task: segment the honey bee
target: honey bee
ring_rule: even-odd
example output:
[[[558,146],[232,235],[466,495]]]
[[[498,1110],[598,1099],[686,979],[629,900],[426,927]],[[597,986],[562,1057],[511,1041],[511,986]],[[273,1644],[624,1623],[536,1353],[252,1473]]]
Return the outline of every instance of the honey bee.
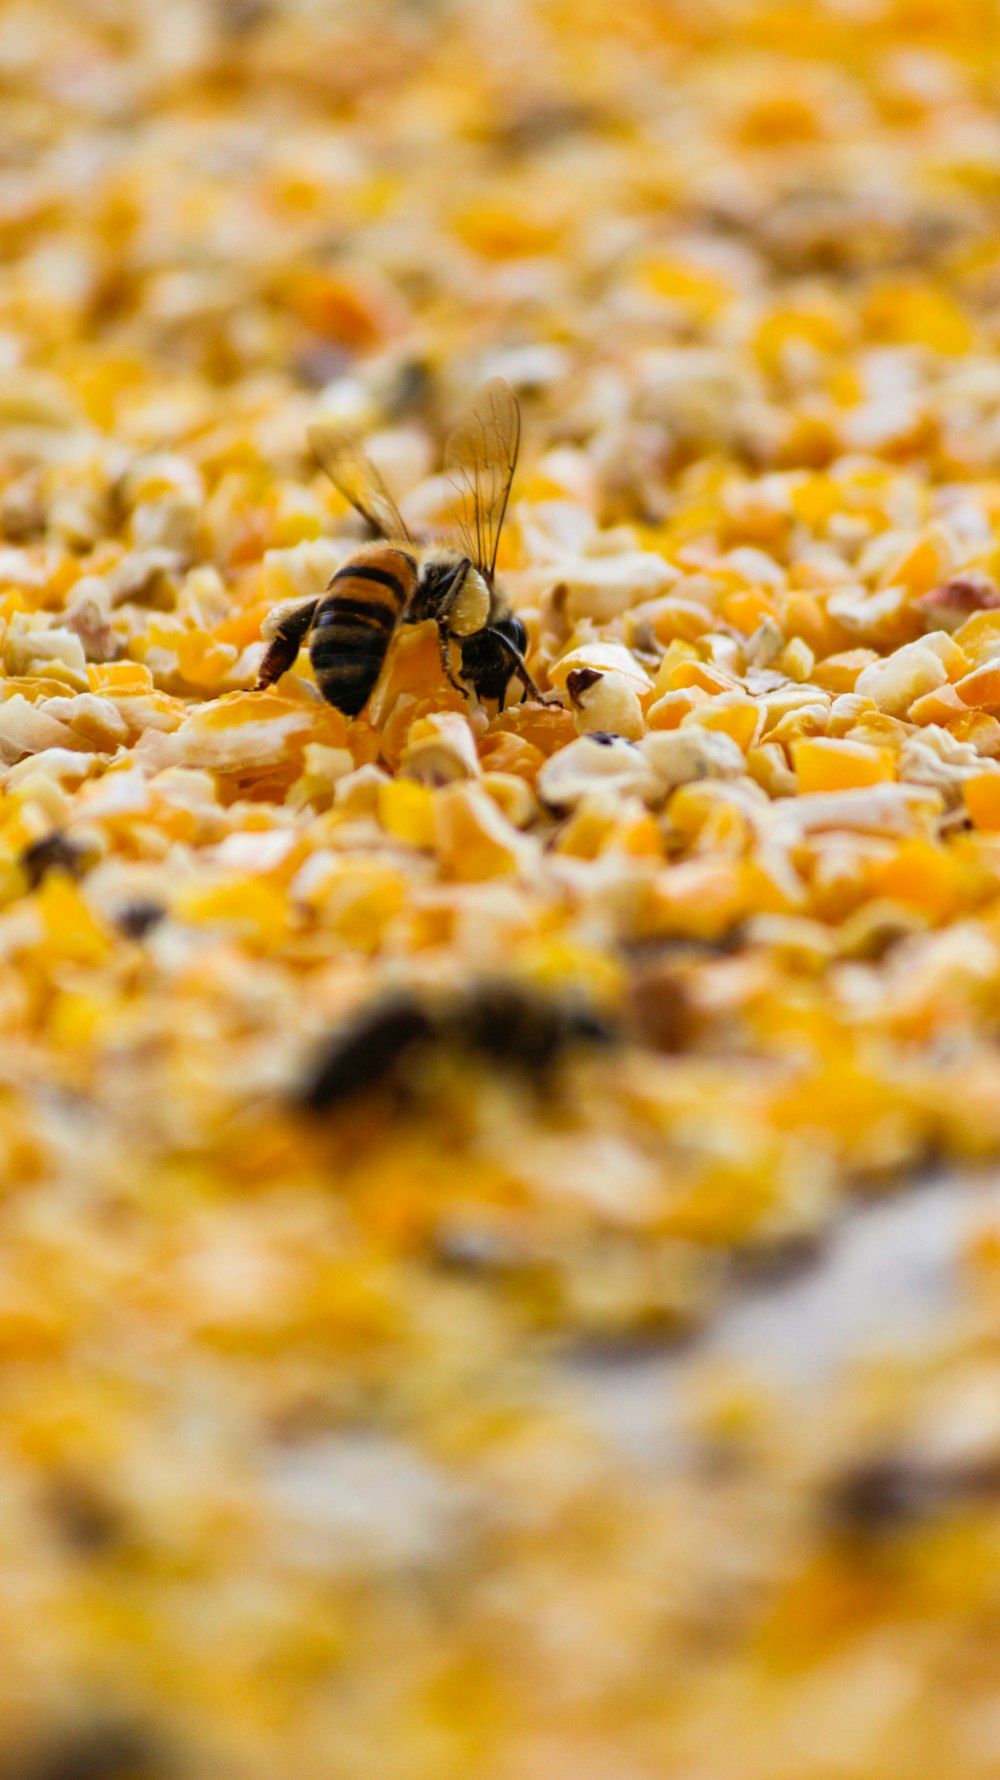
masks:
[[[528,695],[543,699],[525,664],[526,631],[500,594],[495,577],[497,552],[520,444],[520,415],[516,398],[506,381],[496,377],[485,384],[445,445],[445,467],[459,497],[453,538],[428,548],[418,549],[377,470],[353,438],[323,425],[309,428],[309,440],[316,457],[340,492],[378,535],[378,541],[360,548],[333,577],[322,597],[295,608],[274,626],[257,680],[257,690],[265,689],[291,667],[306,639],[316,680],[324,698],[347,716],[357,716],[371,696],[397,625],[433,621],[437,627],[443,673],[465,695],[470,685],[479,697],[503,701],[511,678],[518,677]],[[459,649],[462,684],[453,671],[452,645]]]
[[[335,1032],[309,1066],[307,1076],[296,1098],[301,1110],[322,1115],[353,1103],[364,1094],[415,1086],[421,1058],[431,1056],[477,1061],[494,1072],[501,1070],[543,1095],[552,1090],[561,1064],[582,1050],[615,1045],[621,1035],[612,1017],[574,995],[554,996],[525,984],[489,978],[475,981],[448,995],[430,997],[415,988],[400,988],[382,995]]]

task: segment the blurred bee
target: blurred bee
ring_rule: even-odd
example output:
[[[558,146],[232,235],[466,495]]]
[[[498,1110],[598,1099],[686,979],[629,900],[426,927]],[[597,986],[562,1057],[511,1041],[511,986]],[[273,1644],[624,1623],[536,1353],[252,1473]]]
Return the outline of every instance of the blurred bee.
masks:
[[[612,1018],[574,995],[554,996],[515,981],[485,979],[471,983],[450,995],[430,998],[413,988],[401,988],[380,996],[334,1033],[311,1063],[297,1099],[302,1110],[324,1114],[351,1103],[366,1092],[405,1087],[410,1072],[422,1056],[441,1055],[464,1060],[472,1058],[494,1071],[502,1069],[543,1095],[551,1090],[558,1066],[582,1048],[611,1046],[621,1036]]]
[[[282,615],[274,626],[256,684],[263,690],[292,666],[306,638],[316,679],[324,698],[350,717],[359,714],[372,694],[396,626],[432,620],[437,626],[442,668],[450,683],[465,694],[470,685],[479,698],[502,701],[514,676],[535,699],[543,698],[524,663],[527,633],[498,590],[495,578],[497,551],[519,450],[520,416],[516,398],[506,381],[495,377],[484,386],[445,444],[445,467],[460,496],[454,541],[418,550],[376,468],[355,440],[327,426],[312,426],[308,435],[315,455],[335,485],[381,540],[360,548],[334,576],[323,596]],[[453,672],[451,645],[459,647],[463,686]]]

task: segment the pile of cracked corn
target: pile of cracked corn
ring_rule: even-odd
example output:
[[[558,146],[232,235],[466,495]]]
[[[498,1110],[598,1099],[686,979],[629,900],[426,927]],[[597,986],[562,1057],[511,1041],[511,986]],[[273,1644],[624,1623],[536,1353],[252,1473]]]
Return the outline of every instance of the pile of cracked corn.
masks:
[[[955,1318],[940,1336],[792,1414],[757,1380],[693,1370],[681,1447],[652,1459],[620,1448],[589,1419],[578,1358],[710,1320],[739,1259],[818,1243],[859,1188],[1000,1152],[1000,247],[999,13],[991,0],[527,0],[505,6],[245,0],[9,0],[0,14],[0,1534],[1,1780],[787,1780],[985,1780],[1000,1769],[1000,1249],[985,1227],[959,1259]],[[418,532],[447,512],[441,440],[475,387],[498,373],[519,393],[525,439],[499,564],[548,702],[479,708],[446,683],[428,627],[398,636],[368,710],[351,723],[318,697],[306,653],[273,690],[255,693],[262,625],[279,602],[317,595],[362,535],[304,446],[311,421],[357,429]],[[336,1051],[387,1008],[424,1010],[426,1036],[390,1069]]]

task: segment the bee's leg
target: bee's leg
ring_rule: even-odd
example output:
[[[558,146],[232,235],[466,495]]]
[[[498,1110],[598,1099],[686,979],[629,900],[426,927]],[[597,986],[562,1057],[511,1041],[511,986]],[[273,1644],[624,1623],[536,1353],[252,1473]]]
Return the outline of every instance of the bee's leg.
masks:
[[[514,643],[497,629],[490,627],[490,633],[500,645],[513,665],[513,673],[521,680],[526,698],[530,694],[534,699],[543,704],[550,701],[540,690],[531,676],[524,659]]]
[[[302,644],[311,626],[319,600],[307,603],[289,614],[278,627],[263,657],[254,690],[265,690],[294,665]]]
[[[438,621],[438,636],[442,669],[450,684],[467,698],[468,690],[454,677],[451,667],[449,644],[450,635],[444,622]]]

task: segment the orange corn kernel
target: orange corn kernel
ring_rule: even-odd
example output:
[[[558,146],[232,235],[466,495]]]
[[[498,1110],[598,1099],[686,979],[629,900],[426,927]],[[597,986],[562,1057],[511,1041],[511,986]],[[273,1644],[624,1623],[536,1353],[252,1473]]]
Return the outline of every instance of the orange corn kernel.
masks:
[[[683,600],[666,595],[655,603],[655,610],[651,616],[651,623],[660,643],[692,643],[708,630],[712,630],[712,613],[696,600]]]
[[[394,636],[367,711],[369,721],[376,725],[384,723],[401,695],[406,693],[420,699],[432,691],[436,700],[441,687],[441,702],[448,704],[446,694],[452,690],[442,679],[439,645],[433,626],[428,623],[409,627],[400,627]]]
[[[754,701],[736,694],[722,694],[698,706],[683,720],[685,724],[695,725],[731,736],[745,753],[756,736],[760,720],[760,710]]]
[[[541,705],[531,700],[503,712],[496,718],[491,728],[491,736],[509,733],[526,742],[547,758],[576,738],[576,729],[572,713],[564,707],[555,704]],[[491,760],[491,770],[497,770]]]
[[[853,692],[858,678],[863,670],[879,659],[874,650],[860,648],[829,656],[816,664],[811,677],[815,684],[837,695]]]
[[[791,751],[798,782],[798,790],[803,793],[834,791],[871,786],[894,779],[893,761],[889,751],[856,741],[819,737],[808,737],[793,742]]]
[[[964,782],[963,791],[966,807],[973,824],[978,828],[990,830],[1000,830],[1000,772],[985,772],[971,777]]]
[[[888,860],[876,864],[873,871],[873,887],[878,895],[916,908],[933,921],[945,921],[955,912],[961,901],[959,874],[952,858],[930,842],[918,839],[903,842]]]
[[[289,303],[307,326],[322,337],[356,348],[369,348],[391,336],[399,327],[403,318],[402,303],[395,293],[372,282],[344,275],[310,271],[301,275],[289,292]]]
[[[953,718],[945,725],[956,740],[972,744],[982,757],[1000,757],[1000,720],[984,712],[966,711],[961,715]]]
[[[1000,706],[1000,662],[991,662],[973,670],[957,682],[955,689],[962,703],[968,707],[991,709]]]
[[[970,658],[974,663],[978,663],[982,656],[995,652],[1000,644],[1000,610],[991,609],[974,613],[953,634],[953,640]]]
[[[544,763],[545,756],[540,749],[520,736],[502,732],[487,734],[479,744],[479,753],[484,771],[492,773],[512,773],[533,783],[539,769]]]
[[[828,656],[841,645],[845,635],[839,625],[828,615],[815,595],[807,591],[795,590],[786,594],[779,602],[779,621],[786,638],[800,637],[819,658]]]
[[[918,724],[945,724],[959,716],[968,714],[968,706],[959,695],[955,687],[947,683],[914,701],[907,714],[908,720]]]
[[[614,837],[614,845],[621,851],[636,857],[653,857],[662,859],[664,852],[663,839],[659,825],[652,814],[645,812],[619,822]]]
[[[760,589],[748,589],[731,593],[722,603],[722,614],[726,621],[745,636],[753,635],[765,617],[778,619],[778,607],[774,598]]]
[[[459,212],[454,219],[455,229],[465,245],[488,260],[502,260],[543,253],[552,249],[558,237],[558,224],[554,218],[529,215],[522,204],[512,202],[508,204],[480,202]]]
[[[674,688],[674,672],[680,664],[697,662],[699,658],[696,650],[692,644],[675,638],[668,646],[658,666],[654,684],[654,695],[660,696]]]
[[[675,667],[671,676],[671,690],[681,690],[691,687],[698,688],[710,694],[734,690],[735,683],[732,678],[711,665],[698,661],[682,661]]]
[[[128,660],[116,662],[88,665],[87,672],[90,689],[97,693],[140,695],[145,692],[152,692],[154,685],[152,672],[146,665]]]
[[[646,715],[649,729],[660,730],[678,728],[689,714],[710,701],[710,696],[700,688],[691,687],[682,691],[668,692],[658,699],[649,707]]]
[[[940,529],[930,528],[888,563],[879,578],[879,585],[882,589],[903,585],[912,596],[921,596],[943,581],[954,566],[954,554],[948,538]]]
[[[271,610],[271,601],[257,602],[243,610],[235,613],[215,628],[213,635],[217,642],[232,644],[240,650],[260,640],[262,623]]]
[[[806,468],[823,470],[838,453],[838,436],[832,415],[817,407],[804,408],[788,417],[787,429],[778,447],[778,462],[783,467],[793,467],[800,472]],[[800,504],[805,513],[815,512],[819,523],[826,517],[823,492],[819,489],[813,497],[811,492]],[[799,503],[793,502],[797,516],[801,516]],[[816,475],[811,481],[818,484],[824,479]]]
[[[660,296],[702,318],[713,316],[732,295],[732,288],[728,279],[712,268],[679,257],[650,254],[642,263],[639,274],[642,285],[655,295]]]
[[[0,596],[0,619],[9,621],[16,613],[25,612],[31,609],[29,600],[21,589],[15,588],[6,588]]]
[[[746,811],[732,804],[717,803],[710,811],[697,834],[694,844],[696,852],[714,855],[727,854],[743,856],[748,850],[754,836]]]

